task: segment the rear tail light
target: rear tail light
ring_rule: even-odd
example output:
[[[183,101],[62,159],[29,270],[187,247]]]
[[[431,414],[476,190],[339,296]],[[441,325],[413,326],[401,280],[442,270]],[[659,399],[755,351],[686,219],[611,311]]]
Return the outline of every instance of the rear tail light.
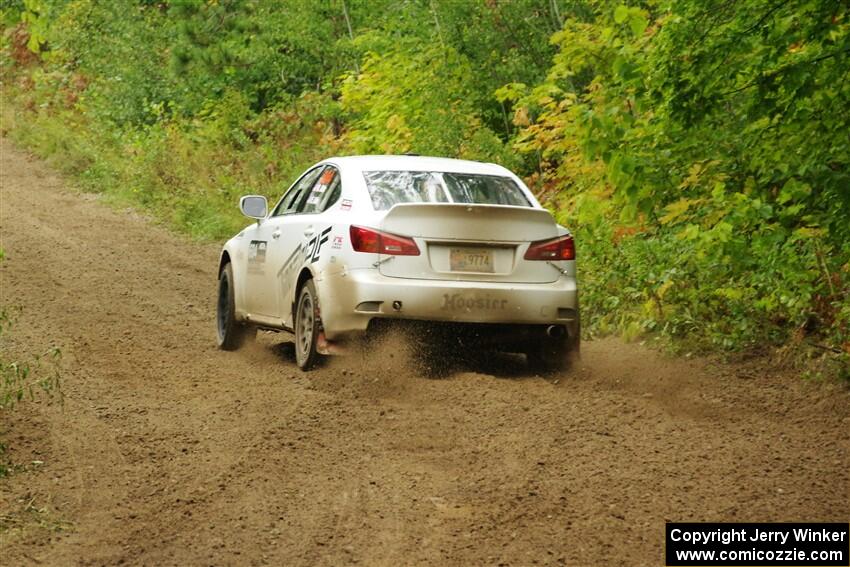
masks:
[[[374,253],[390,255],[399,255],[416,256],[420,255],[420,251],[414,240],[407,237],[386,233],[372,229],[353,225],[350,226],[350,236],[352,245],[354,250],[360,252]]]
[[[558,238],[532,242],[524,256],[525,260],[548,260],[552,261],[571,260],[575,260],[575,248],[574,241],[571,235],[566,235]]]

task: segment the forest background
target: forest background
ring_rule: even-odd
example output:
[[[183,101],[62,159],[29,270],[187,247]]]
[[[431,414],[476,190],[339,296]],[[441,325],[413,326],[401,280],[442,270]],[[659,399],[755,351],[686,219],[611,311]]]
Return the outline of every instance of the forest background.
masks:
[[[625,4],[603,0],[0,0],[0,132],[110,201],[136,207],[195,238],[224,240],[246,223],[235,207],[240,194],[261,193],[274,201],[307,166],[330,155],[405,152],[497,162],[520,173],[557,219],[576,234],[584,331],[590,336],[615,332],[629,339],[653,339],[680,351],[772,352],[805,366],[811,375],[850,374],[850,16],[847,1],[751,0],[652,0]]]

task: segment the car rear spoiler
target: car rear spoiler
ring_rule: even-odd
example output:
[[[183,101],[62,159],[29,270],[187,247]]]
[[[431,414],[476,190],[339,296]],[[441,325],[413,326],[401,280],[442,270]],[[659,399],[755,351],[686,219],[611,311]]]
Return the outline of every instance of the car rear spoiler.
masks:
[[[558,233],[558,227],[550,212],[544,209],[502,205],[461,204],[456,203],[407,203],[394,205],[384,217],[381,228],[388,232],[415,237],[436,238],[448,238],[457,240],[482,241],[532,241],[555,237]]]

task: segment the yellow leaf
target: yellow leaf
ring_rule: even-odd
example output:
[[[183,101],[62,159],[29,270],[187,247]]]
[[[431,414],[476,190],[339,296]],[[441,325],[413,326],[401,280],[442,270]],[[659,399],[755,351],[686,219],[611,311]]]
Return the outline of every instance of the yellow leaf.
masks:
[[[663,225],[671,224],[675,222],[689,210],[691,206],[701,203],[703,199],[691,199],[683,198],[675,202],[668,204],[665,208],[666,214],[659,219],[659,222]]]
[[[659,298],[663,298],[666,292],[672,287],[674,283],[672,280],[669,280],[665,282],[657,289],[657,294]]]
[[[520,107],[516,109],[513,119],[514,125],[522,127],[530,125],[530,120],[527,107]]]

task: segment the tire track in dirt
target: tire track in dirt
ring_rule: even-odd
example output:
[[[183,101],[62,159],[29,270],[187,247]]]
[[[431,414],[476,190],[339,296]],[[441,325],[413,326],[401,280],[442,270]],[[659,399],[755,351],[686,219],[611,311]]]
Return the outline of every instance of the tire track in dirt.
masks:
[[[95,196],[71,192],[47,167],[1,140],[0,236],[8,257],[0,269],[1,303],[21,306],[21,315],[7,348],[9,354],[39,351],[54,343],[63,349],[65,409],[30,403],[3,417],[15,459],[46,461],[38,470],[0,481],[0,509],[17,510],[21,497],[34,494],[51,517],[70,522],[70,529],[54,532],[36,527],[0,533],[0,555],[16,564],[83,565],[282,565],[658,564],[663,551],[663,520],[846,521],[850,514],[850,395],[844,386],[804,382],[761,363],[752,367],[668,359],[642,347],[609,340],[587,343],[579,370],[553,382],[527,374],[521,360],[507,356],[461,367],[439,381],[418,376],[394,349],[332,360],[328,366],[305,376],[296,370],[284,336],[264,335],[257,345],[238,353],[223,353],[214,348],[213,313],[218,246],[191,243],[129,211],[108,207]]]

